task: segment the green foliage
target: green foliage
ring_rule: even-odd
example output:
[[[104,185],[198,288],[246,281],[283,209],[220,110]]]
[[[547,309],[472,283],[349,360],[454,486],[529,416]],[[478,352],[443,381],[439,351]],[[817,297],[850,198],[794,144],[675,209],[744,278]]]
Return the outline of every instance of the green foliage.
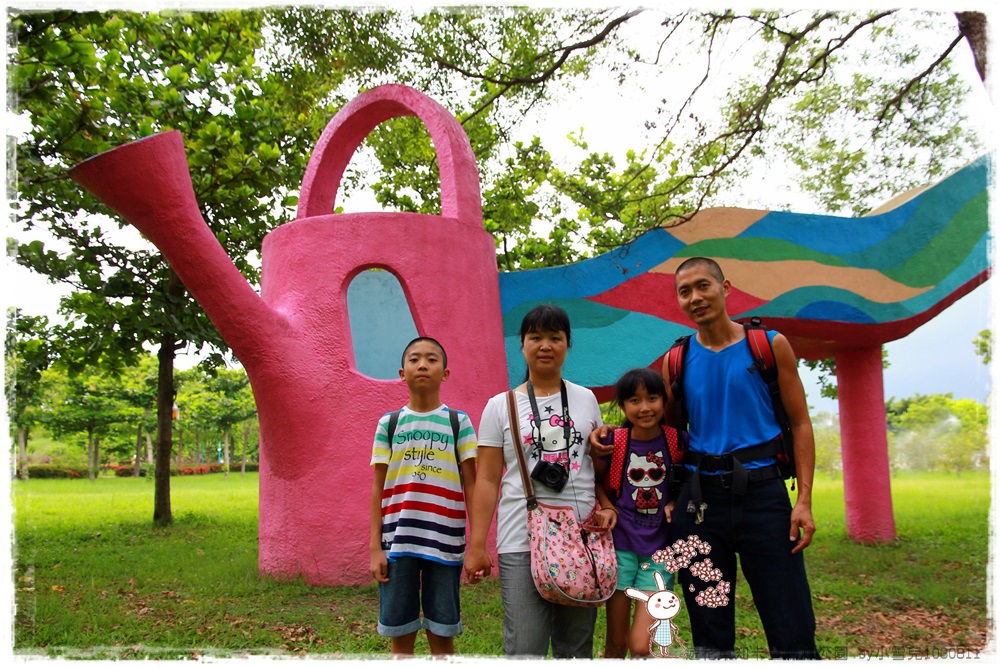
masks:
[[[37,422],[37,395],[42,382],[42,374],[56,358],[56,343],[45,316],[26,316],[11,307],[7,314],[5,345],[5,375],[8,415],[11,425],[19,429],[25,429]]]
[[[886,404],[886,410],[889,439],[890,466],[895,470],[935,470],[959,473],[967,471],[988,468],[989,462],[988,431],[988,411],[984,405],[969,399],[953,399],[949,393],[926,396],[919,394],[909,398],[899,399],[891,398]]]
[[[820,372],[817,378],[820,384],[820,396],[834,400],[838,398],[838,386],[836,383],[836,362],[835,358],[832,357],[820,360],[799,360],[800,363],[811,370]],[[889,368],[891,364],[888,357],[888,351],[883,347],[881,351],[882,357],[882,366],[883,370]]]
[[[835,479],[842,473],[843,469],[839,416],[824,412],[811,416],[814,436],[815,450],[815,470],[817,474],[829,475],[830,479]]]
[[[987,329],[980,332],[973,341],[976,353],[982,360],[985,365],[989,365],[991,361],[992,347],[992,331]]]

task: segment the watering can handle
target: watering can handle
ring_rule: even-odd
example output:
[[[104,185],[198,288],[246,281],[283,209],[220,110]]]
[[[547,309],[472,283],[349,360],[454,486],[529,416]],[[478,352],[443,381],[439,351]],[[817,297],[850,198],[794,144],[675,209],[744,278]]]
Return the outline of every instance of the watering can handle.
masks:
[[[324,130],[307,166],[300,193],[298,212],[299,219],[332,213],[343,174],[355,151],[372,130],[387,119],[417,115],[429,131],[437,155],[441,184],[441,216],[477,222],[481,225],[482,217],[479,177],[474,155],[466,133],[454,116],[438,103],[413,88],[396,83],[377,87],[358,96],[338,112]]]

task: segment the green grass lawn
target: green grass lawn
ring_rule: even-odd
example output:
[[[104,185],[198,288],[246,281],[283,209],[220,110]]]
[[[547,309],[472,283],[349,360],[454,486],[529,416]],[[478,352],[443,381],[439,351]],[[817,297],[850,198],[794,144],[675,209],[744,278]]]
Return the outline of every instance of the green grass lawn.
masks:
[[[177,658],[263,655],[355,656],[362,654],[388,655],[388,642],[376,635],[377,589],[373,586],[328,588],[262,578],[257,571],[257,474],[178,477],[172,479],[174,524],[166,529],[151,526],[153,483],[148,479],[48,480],[14,481],[15,571],[14,649],[16,654],[90,658]],[[988,473],[914,474],[892,479],[898,541],[889,545],[865,546],[846,539],[842,482],[818,478],[813,497],[819,531],[807,554],[821,652],[825,658],[870,655],[932,655],[961,647],[968,652],[982,650],[994,624],[987,617],[987,576],[990,488]],[[455,643],[459,654],[501,656],[502,616],[498,581],[494,580],[462,588],[464,634]],[[750,657],[763,657],[766,643],[745,584],[737,583],[738,646]],[[604,616],[602,609],[595,638],[595,658],[603,648]],[[677,617],[682,637],[690,637],[684,613]],[[428,653],[422,636],[417,645],[418,653]]]

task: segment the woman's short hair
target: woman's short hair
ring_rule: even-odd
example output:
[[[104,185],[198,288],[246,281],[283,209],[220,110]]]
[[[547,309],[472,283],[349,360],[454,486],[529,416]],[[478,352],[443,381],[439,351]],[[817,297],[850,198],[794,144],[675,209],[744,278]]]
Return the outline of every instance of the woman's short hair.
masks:
[[[549,331],[565,333],[568,347],[571,343],[571,330],[569,317],[565,310],[557,306],[545,304],[535,307],[526,314],[522,320],[519,334],[522,345],[526,334]]]

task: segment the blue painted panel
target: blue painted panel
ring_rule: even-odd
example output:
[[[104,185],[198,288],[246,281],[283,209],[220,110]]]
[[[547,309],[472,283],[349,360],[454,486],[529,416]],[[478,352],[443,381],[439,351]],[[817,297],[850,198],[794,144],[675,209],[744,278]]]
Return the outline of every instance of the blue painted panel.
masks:
[[[348,309],[356,368],[361,373],[374,379],[397,379],[404,346],[418,335],[403,289],[395,275],[388,271],[380,270],[367,270],[356,276],[349,286],[347,292]]]

